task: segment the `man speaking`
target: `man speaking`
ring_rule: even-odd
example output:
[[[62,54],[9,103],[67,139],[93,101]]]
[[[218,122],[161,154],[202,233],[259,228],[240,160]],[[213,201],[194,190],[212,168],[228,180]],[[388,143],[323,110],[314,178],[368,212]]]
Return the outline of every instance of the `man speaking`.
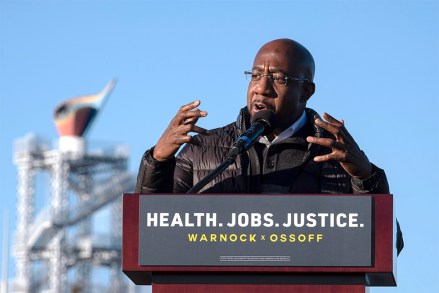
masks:
[[[306,107],[307,101],[316,92],[313,80],[315,68],[313,57],[307,49],[297,42],[289,39],[278,39],[263,45],[256,55],[252,69],[245,72],[249,81],[246,106],[240,110],[237,121],[217,129],[207,130],[196,125],[198,120],[207,116],[207,112],[199,110],[200,101],[195,101],[181,107],[155,146],[147,151],[142,158],[137,179],[136,193],[185,193],[204,178],[227,158],[237,141],[251,126],[259,112],[270,112],[268,132],[253,138],[255,140],[236,152],[234,163],[201,189],[201,193],[292,193],[296,194],[343,193],[363,193],[386,194],[390,192],[384,171],[371,163],[344,126],[344,121],[336,119],[329,114],[323,113],[323,119],[313,110]],[[191,131],[199,134],[195,136],[188,135]],[[184,144],[183,149],[175,156],[179,149]]]

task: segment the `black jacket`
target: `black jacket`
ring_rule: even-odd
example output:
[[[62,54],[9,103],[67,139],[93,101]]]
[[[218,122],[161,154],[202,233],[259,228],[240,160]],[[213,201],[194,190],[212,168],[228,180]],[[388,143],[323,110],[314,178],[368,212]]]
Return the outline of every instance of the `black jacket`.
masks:
[[[272,147],[270,151],[262,154],[256,145],[244,154],[238,155],[236,163],[230,166],[221,174],[203,188],[200,193],[258,193],[262,191],[262,187],[267,186],[266,177],[284,185],[283,193],[306,194],[330,193],[335,194],[362,193],[389,194],[389,189],[385,173],[379,168],[373,165],[373,174],[365,180],[352,179],[337,162],[315,163],[313,157],[328,153],[330,149],[314,144],[308,144],[305,139],[308,135],[320,137],[333,137],[330,133],[313,124],[318,114],[311,109],[306,109],[307,123],[296,135]],[[220,163],[224,161],[233,143],[247,128],[249,124],[249,116],[246,106],[240,112],[237,121],[220,128],[211,130],[206,134],[194,136],[192,144],[187,144],[175,158],[162,162],[154,160],[151,154],[153,149],[147,150],[142,159],[139,170],[136,187],[136,193],[185,193],[195,184],[217,167]],[[296,154],[302,149],[301,156]],[[268,165],[267,157],[271,158]]]

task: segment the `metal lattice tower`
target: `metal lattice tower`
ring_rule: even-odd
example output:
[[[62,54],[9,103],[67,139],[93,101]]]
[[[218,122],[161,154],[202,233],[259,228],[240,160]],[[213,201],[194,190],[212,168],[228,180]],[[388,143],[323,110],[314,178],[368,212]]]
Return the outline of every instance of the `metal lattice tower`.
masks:
[[[84,96],[66,101],[57,107],[54,114],[55,122],[60,136],[57,147],[51,148],[48,143],[32,134],[16,141],[14,153],[14,162],[18,169],[17,204],[17,227],[13,252],[16,263],[16,280],[10,292],[33,292],[56,293],[79,292],[84,293],[103,292],[127,292],[126,278],[121,272],[122,214],[122,194],[134,190],[135,176],[128,172],[128,147],[119,145],[89,150],[84,136],[99,111],[101,106],[113,89],[115,82],[111,81],[98,95]],[[109,227],[105,235],[97,235],[93,229],[93,222],[97,213],[105,207],[109,209],[111,219],[99,225]],[[107,268],[108,276],[107,288],[96,288],[93,278],[93,272],[96,267]],[[50,179],[48,183],[49,198],[41,200],[41,191],[36,184],[41,173]]]
[[[16,284],[14,292],[72,292],[74,287],[80,288],[80,292],[93,292],[91,279],[93,267],[99,266],[108,267],[111,282],[107,292],[126,292],[125,278],[121,271],[121,193],[132,191],[135,183],[133,174],[127,172],[128,152],[119,146],[107,151],[76,153],[55,149],[49,150],[46,144],[34,137],[26,137],[16,142],[14,161],[18,170],[17,228],[14,249],[14,254],[16,261]],[[36,175],[42,172],[47,173],[50,178],[50,202],[36,213],[35,204],[38,194],[34,184]],[[106,205],[111,211],[111,220],[107,224],[111,226],[109,235],[93,237],[92,224],[93,215]],[[71,281],[67,277],[69,271],[76,271],[76,275]],[[42,264],[37,268],[36,263]]]

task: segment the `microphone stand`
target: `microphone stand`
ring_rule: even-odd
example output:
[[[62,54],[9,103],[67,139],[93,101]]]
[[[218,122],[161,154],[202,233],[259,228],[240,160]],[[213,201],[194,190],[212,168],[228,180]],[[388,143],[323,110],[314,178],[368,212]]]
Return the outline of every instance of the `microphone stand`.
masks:
[[[191,188],[187,193],[197,193],[205,186],[221,173],[229,166],[235,162],[238,154],[248,150],[259,136],[271,131],[271,127],[274,118],[274,114],[271,111],[265,110],[256,113],[252,119],[252,124],[250,128],[245,131],[235,143],[226,156],[226,160],[219,165],[216,169],[211,172],[204,178]]]
[[[206,185],[225,170],[226,168],[235,162],[237,156],[237,152],[236,154],[232,153],[233,154],[229,153],[226,158],[226,160],[219,165],[216,169],[211,172],[190,189],[187,193],[195,194],[197,193]]]

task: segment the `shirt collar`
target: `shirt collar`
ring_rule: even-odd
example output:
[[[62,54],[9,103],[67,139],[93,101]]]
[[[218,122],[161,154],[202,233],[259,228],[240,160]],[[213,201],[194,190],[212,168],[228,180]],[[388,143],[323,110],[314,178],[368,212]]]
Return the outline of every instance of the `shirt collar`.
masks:
[[[290,127],[286,129],[277,136],[274,140],[270,142],[266,137],[267,136],[260,136],[258,142],[265,144],[266,146],[270,146],[270,145],[279,143],[286,139],[286,138],[290,137],[296,133],[299,129],[305,125],[307,120],[305,111],[303,111],[303,112],[299,119],[294,122]]]

